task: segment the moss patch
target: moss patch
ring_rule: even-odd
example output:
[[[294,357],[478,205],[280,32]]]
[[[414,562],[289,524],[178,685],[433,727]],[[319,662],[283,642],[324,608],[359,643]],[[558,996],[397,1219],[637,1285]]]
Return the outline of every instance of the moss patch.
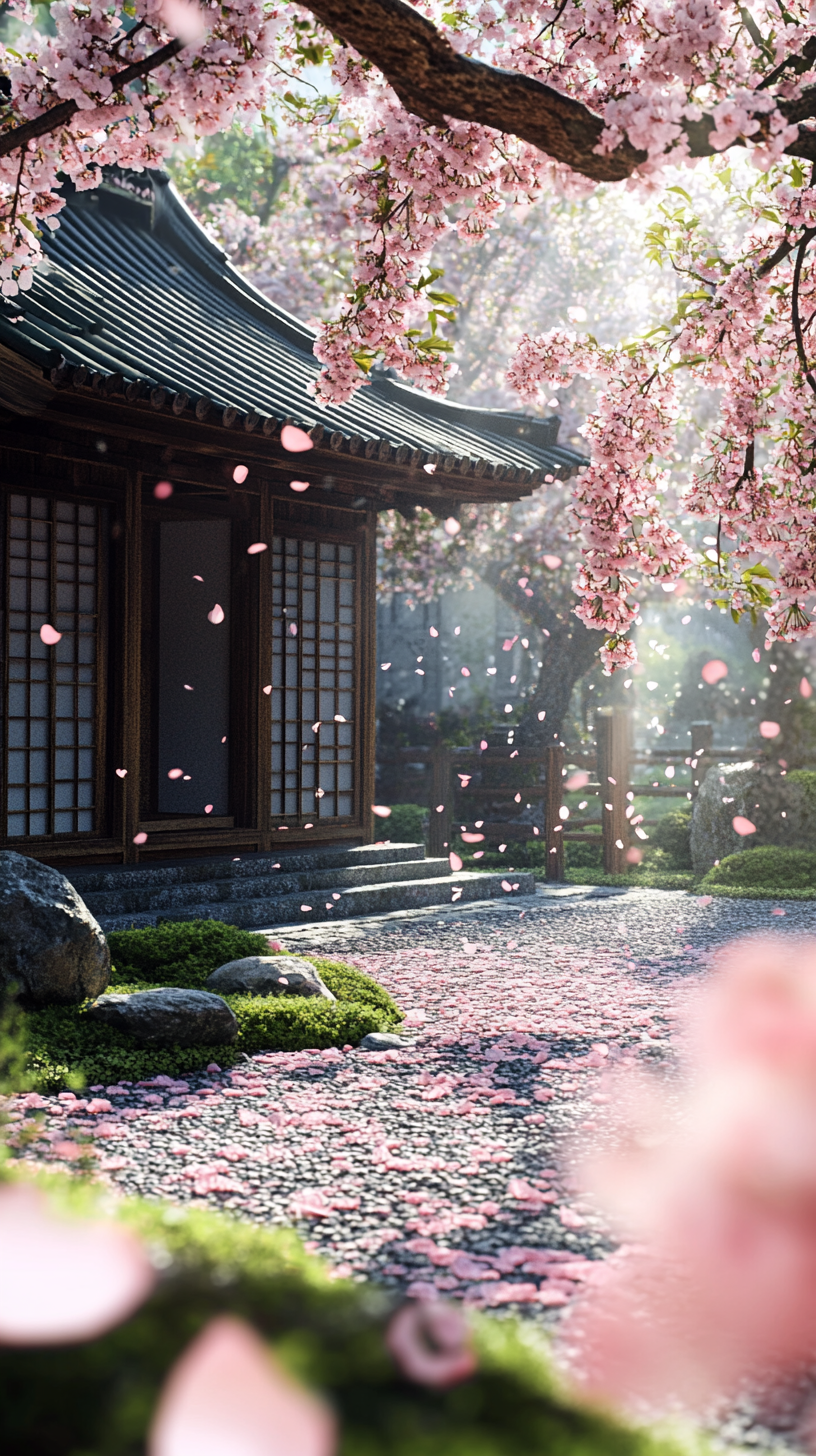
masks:
[[[761,846],[727,856],[716,866],[709,870],[701,882],[701,889],[706,891],[736,888],[767,892],[769,896],[794,891],[804,891],[816,895],[816,851],[769,845]]]
[[[630,1430],[599,1413],[571,1404],[555,1385],[542,1336],[509,1320],[472,1319],[479,1368],[473,1378],[447,1391],[435,1391],[404,1379],[388,1353],[383,1337],[393,1306],[386,1292],[344,1281],[330,1281],[318,1261],[307,1256],[293,1233],[240,1224],[218,1214],[129,1201],[119,1206],[116,1214],[150,1246],[163,1272],[152,1296],[130,1320],[97,1341],[49,1349],[5,1349],[0,1367],[0,1407],[3,1411],[4,1456],[142,1456],[152,1411],[169,1368],[205,1324],[217,1314],[229,1313],[248,1320],[298,1378],[322,1393],[337,1414],[340,1456],[627,1456],[691,1456],[695,1442],[671,1443],[645,1431]],[[91,1212],[93,1192],[76,1185],[60,1194],[77,1215]]]
[[[224,1068],[255,1052],[266,1050],[297,1050],[357,1044],[368,1032],[394,1029],[403,1018],[399,1007],[378,984],[350,965],[314,957],[302,957],[315,966],[337,999],[334,1003],[313,997],[224,995],[236,1016],[240,1032],[234,1044],[188,1048],[150,1049],[137,1047],[127,1034],[89,1018],[90,1001],[78,1006],[51,1006],[25,1016],[29,1074],[38,1090],[52,1092],[68,1086],[145,1080],[161,1073],[179,1077],[215,1062]],[[249,954],[270,954],[266,939],[214,921],[173,923],[153,929],[113,933],[108,939],[117,961],[111,980],[112,989],[134,992],[169,985],[201,988],[217,966]]]

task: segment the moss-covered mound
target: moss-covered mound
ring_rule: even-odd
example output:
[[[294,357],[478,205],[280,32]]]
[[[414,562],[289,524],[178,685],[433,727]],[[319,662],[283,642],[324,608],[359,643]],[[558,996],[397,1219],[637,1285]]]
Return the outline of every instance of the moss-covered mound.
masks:
[[[161,1275],[153,1296],[123,1325],[91,1343],[38,1349],[5,1348],[0,1363],[0,1405],[5,1456],[143,1456],[151,1415],[169,1368],[208,1321],[225,1312],[249,1321],[299,1380],[322,1393],[335,1410],[339,1431],[338,1456],[679,1456],[679,1448],[568,1403],[554,1385],[541,1338],[511,1322],[475,1318],[473,1326],[479,1369],[468,1381],[441,1392],[410,1382],[396,1367],[383,1338],[394,1308],[388,1295],[369,1286],[330,1280],[317,1260],[306,1256],[294,1233],[242,1225],[214,1213],[127,1202],[116,1212],[149,1246]],[[93,1194],[76,1185],[61,1196],[78,1211],[87,1211]]]
[[[224,996],[238,1019],[239,1037],[229,1046],[158,1049],[139,1048],[127,1034],[95,1021],[87,1015],[90,1001],[79,1006],[53,1006],[28,1014],[26,1021],[29,1070],[39,1091],[54,1091],[83,1082],[92,1085],[147,1079],[161,1073],[178,1077],[214,1062],[224,1067],[260,1050],[295,1050],[357,1044],[368,1032],[393,1029],[403,1017],[397,1005],[380,986],[350,965],[307,956],[337,999],[335,1003],[313,998],[289,996],[274,997]],[[108,938],[114,963],[110,989],[137,991],[168,985],[201,988],[211,972],[224,963],[248,955],[271,954],[266,938],[215,921],[168,923],[157,928],[112,933]]]
[[[712,894],[736,894],[743,897],[766,898],[816,898],[816,851],[768,845],[754,848],[727,856],[707,873],[700,883],[699,889]]]

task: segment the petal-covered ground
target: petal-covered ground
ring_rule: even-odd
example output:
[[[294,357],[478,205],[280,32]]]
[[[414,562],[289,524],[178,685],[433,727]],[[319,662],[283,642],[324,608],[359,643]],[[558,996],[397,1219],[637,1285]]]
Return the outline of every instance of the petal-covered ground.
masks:
[[[83,1096],[19,1097],[13,1109],[20,1157],[69,1166],[85,1160],[123,1192],[217,1206],[254,1221],[291,1224],[344,1275],[375,1279],[419,1295],[441,1292],[483,1308],[505,1306],[551,1320],[592,1275],[613,1244],[601,1219],[576,1193],[569,1174],[579,1148],[602,1138],[607,1111],[606,1068],[629,1058],[665,1059],[670,1053],[673,1020],[719,944],[752,930],[811,933],[816,917],[809,904],[717,900],[707,905],[686,895],[641,891],[558,896],[277,932],[287,948],[346,958],[384,985],[407,1012],[408,1048],[370,1054],[356,1049],[258,1055],[227,1073],[213,1067],[191,1078],[92,1088]]]

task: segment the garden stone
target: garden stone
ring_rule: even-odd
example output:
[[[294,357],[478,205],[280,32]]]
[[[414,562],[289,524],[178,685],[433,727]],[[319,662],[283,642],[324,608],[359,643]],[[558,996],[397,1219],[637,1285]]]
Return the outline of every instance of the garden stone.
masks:
[[[407,1047],[412,1044],[409,1040],[398,1035],[390,1033],[373,1032],[366,1035],[359,1044],[359,1048],[365,1051],[381,1051]]]
[[[213,990],[231,994],[236,994],[315,997],[335,1001],[335,997],[324,983],[315,967],[308,961],[291,956],[250,956],[226,964],[215,970],[207,979],[206,985]]]
[[[816,796],[795,776],[782,775],[776,766],[760,767],[749,761],[732,765],[716,765],[708,770],[694,805],[691,832],[691,848],[694,871],[698,876],[705,873],[726,856],[762,845],[780,845],[790,848],[816,849]],[[743,816],[756,826],[756,833],[741,837],[733,830],[732,821],[735,815]]]
[[[157,1047],[212,1045],[231,1043],[237,1038],[238,1024],[233,1011],[222,998],[205,991],[173,987],[168,987],[134,993],[113,993],[101,996],[88,1011],[89,1016],[130,1035],[141,1045]]]
[[[110,980],[110,955],[103,931],[67,878],[59,871],[14,851],[0,852],[0,988],[17,983],[22,1004],[29,1007],[80,1002],[103,992]]]

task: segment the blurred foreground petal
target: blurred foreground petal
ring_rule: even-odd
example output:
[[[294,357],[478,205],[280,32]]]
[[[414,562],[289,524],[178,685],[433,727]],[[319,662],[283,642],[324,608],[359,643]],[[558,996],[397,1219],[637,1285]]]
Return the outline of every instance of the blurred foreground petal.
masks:
[[[331,1456],[335,1449],[335,1426],[328,1408],[289,1377],[247,1323],[228,1315],[213,1319],[185,1351],[171,1371],[159,1401],[148,1444],[148,1456]]]
[[[69,1220],[52,1212],[43,1193],[22,1184],[0,1187],[0,1344],[41,1345],[72,1343],[94,1339],[125,1320],[149,1295],[156,1275],[143,1248],[131,1234],[111,1223]]]

